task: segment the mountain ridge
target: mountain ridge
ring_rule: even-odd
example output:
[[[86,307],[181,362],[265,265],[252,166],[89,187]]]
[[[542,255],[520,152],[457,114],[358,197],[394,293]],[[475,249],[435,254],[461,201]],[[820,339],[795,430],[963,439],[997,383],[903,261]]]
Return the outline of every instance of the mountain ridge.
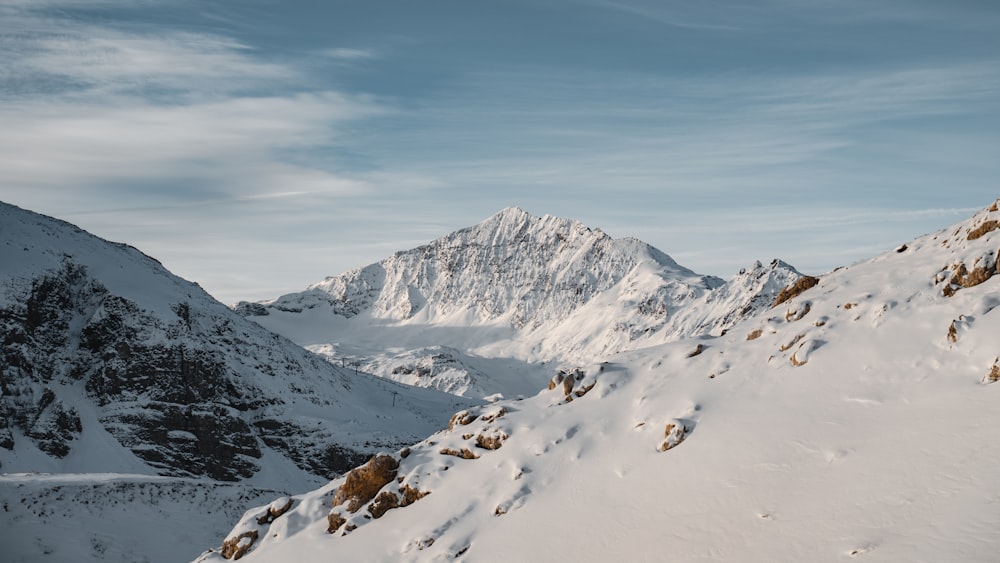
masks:
[[[172,275],[159,262],[129,246],[110,243],[66,223],[0,203],[0,227],[6,243],[0,248],[0,272],[5,280],[0,290],[0,320],[4,335],[0,364],[4,392],[0,405],[5,414],[0,432],[0,464],[17,469],[16,442],[26,439],[57,460],[65,458],[83,431],[106,431],[150,466],[169,475],[189,476],[204,475],[223,480],[244,479],[253,474],[263,447],[289,448],[286,423],[280,421],[282,411],[300,409],[318,400],[339,409],[355,409],[338,396],[352,396],[351,387],[369,388],[374,382],[322,361],[287,340],[244,320],[192,283]],[[329,460],[322,448],[311,454],[299,452],[295,461],[307,472],[319,471]],[[96,428],[82,428],[80,393],[100,407]],[[358,446],[352,438],[338,451],[349,460]],[[300,435],[314,434],[318,445],[332,437],[321,438],[312,430],[299,429]],[[358,394],[353,401],[360,404],[371,403],[369,398]],[[415,390],[423,398],[434,395]]]
[[[475,368],[454,371],[448,380],[409,376],[422,368],[388,360],[401,349],[414,350],[445,346],[470,356],[461,362],[467,366],[482,358],[510,357],[530,363],[591,361],[622,350],[720,331],[769,304],[780,289],[803,275],[782,261],[773,261],[768,268],[758,264],[750,269],[762,278],[751,282],[745,272],[728,281],[698,274],[678,264],[669,255],[633,237],[616,239],[576,221],[547,215],[539,217],[511,206],[480,222],[382,260],[309,286],[303,291],[256,303],[240,302],[233,309],[335,362],[348,356],[380,376],[460,393],[491,391],[471,382]],[[526,385],[512,381],[512,386],[492,389],[507,395],[523,394]],[[348,345],[364,343],[368,351],[347,352]],[[543,384],[549,373],[535,376],[535,385]],[[466,329],[466,335],[454,335],[455,327]]]
[[[218,561],[238,553],[249,561],[292,559],[307,562],[341,557],[374,561],[519,560],[643,558],[657,552],[681,560],[777,561],[781,560],[841,561],[854,559],[989,561],[1000,545],[992,531],[1000,522],[994,503],[1000,492],[991,476],[1000,460],[1000,447],[992,438],[1000,412],[998,405],[1000,310],[1000,200],[966,220],[814,279],[781,303],[774,302],[718,334],[626,351],[599,363],[556,373],[547,388],[535,396],[457,412],[446,430],[355,470],[358,478],[379,465],[389,474],[363,494],[355,489],[350,475],[288,500],[289,519],[261,526],[254,521],[267,507],[251,508],[226,537],[222,549],[204,553],[198,562]],[[768,267],[754,264],[743,281],[765,280]]]

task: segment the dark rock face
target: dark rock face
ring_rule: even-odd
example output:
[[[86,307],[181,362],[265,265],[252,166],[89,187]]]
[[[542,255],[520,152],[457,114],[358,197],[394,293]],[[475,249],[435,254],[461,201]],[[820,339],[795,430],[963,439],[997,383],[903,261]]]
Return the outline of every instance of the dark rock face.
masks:
[[[245,301],[241,301],[232,309],[238,314],[243,317],[264,316],[269,315],[269,311],[263,304]]]
[[[282,453],[291,459],[300,467],[316,475],[331,479],[365,462],[370,456],[333,443],[329,440],[316,438],[324,434],[323,429],[305,428],[293,422],[280,420],[273,418],[264,418],[253,422],[254,426],[264,443],[269,447]]]
[[[322,440],[320,436],[276,420],[253,420],[257,411],[282,405],[280,400],[250,385],[230,368],[236,356],[240,364],[267,373],[303,371],[294,358],[276,352],[256,350],[260,336],[240,331],[230,319],[200,311],[187,302],[173,304],[174,317],[166,319],[140,308],[136,303],[110,293],[81,266],[66,257],[61,268],[16,287],[17,296],[0,309],[0,447],[13,450],[15,432],[25,435],[42,451],[57,458],[65,457],[82,431],[81,418],[71,403],[82,384],[89,399],[100,408],[100,422],[119,442],[163,475],[204,476],[219,480],[247,478],[259,469],[262,441],[287,455],[306,471],[328,477],[364,461],[364,455]]]
[[[71,339],[73,330],[72,320],[79,312],[87,310],[91,297],[99,289],[88,282],[84,269],[67,264],[61,271],[35,281],[20,291],[18,306],[0,309],[0,333],[2,337],[0,353],[0,446],[10,450],[14,447],[13,430],[18,430],[33,441],[36,447],[54,457],[65,457],[70,451],[72,442],[83,430],[77,410],[59,398],[55,383],[59,378],[79,376],[81,363],[67,360],[62,353],[64,343]]]

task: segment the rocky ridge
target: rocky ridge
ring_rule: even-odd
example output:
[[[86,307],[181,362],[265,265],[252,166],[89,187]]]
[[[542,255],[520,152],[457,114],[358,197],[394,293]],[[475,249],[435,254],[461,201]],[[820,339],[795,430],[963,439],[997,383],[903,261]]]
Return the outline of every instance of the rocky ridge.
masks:
[[[76,445],[97,442],[108,460],[126,460],[132,471],[233,481],[256,475],[268,450],[287,459],[306,475],[329,478],[357,464],[378,448],[409,443],[442,424],[435,409],[455,402],[447,396],[399,386],[334,366],[234,313],[195,285],[170,274],[162,265],[133,248],[104,241],[66,223],[0,203],[0,336],[0,465],[5,470],[74,470]],[[30,464],[22,452],[40,451]],[[401,408],[389,407],[395,392]],[[112,461],[104,471],[122,471]]]

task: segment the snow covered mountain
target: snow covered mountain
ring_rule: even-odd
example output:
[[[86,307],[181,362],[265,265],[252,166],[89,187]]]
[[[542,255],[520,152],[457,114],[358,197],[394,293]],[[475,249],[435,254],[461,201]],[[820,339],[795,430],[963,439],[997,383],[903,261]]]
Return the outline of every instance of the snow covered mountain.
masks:
[[[1000,488],[993,476],[1000,462],[1000,443],[995,438],[1000,412],[1000,322],[1000,200],[966,221],[818,278],[800,277],[782,289],[770,306],[721,330],[715,313],[690,312],[686,322],[709,329],[709,335],[628,351],[598,363],[556,373],[545,390],[532,397],[458,411],[448,427],[416,445],[384,453],[317,490],[249,510],[221,544],[197,560],[205,562],[240,557],[247,561],[441,561],[653,560],[702,561],[994,561],[1000,545]],[[725,292],[701,302],[727,310],[739,285],[768,285],[764,266],[749,270]]]
[[[765,267],[758,264],[729,281],[693,273],[659,250],[633,238],[616,239],[578,222],[549,216],[537,217],[517,208],[508,208],[480,223],[371,265],[327,279],[302,291],[259,303],[238,303],[235,310],[335,362],[352,361],[383,377],[471,396],[500,392],[509,396],[533,391],[547,379],[551,367],[504,381],[496,376],[485,386],[472,365],[495,358],[512,358],[530,363],[591,361],[625,349],[719,331],[769,305],[779,290],[802,275],[778,260]],[[454,368],[446,374],[427,369],[425,348],[449,347]],[[401,355],[423,358],[407,364],[399,361]]]
[[[451,395],[410,387],[335,366],[232,312],[192,283],[172,275],[156,261],[133,248],[101,240],[69,224],[0,203],[0,395],[0,470],[7,472],[104,473],[208,479],[273,490],[322,482],[365,460],[373,451],[409,444],[440,428],[455,405],[471,403]],[[30,519],[19,513],[11,518],[29,528],[8,527],[4,533],[34,534]],[[124,489],[140,482],[155,489],[164,485],[161,479],[125,479]],[[61,556],[78,561],[87,556],[72,551]]]

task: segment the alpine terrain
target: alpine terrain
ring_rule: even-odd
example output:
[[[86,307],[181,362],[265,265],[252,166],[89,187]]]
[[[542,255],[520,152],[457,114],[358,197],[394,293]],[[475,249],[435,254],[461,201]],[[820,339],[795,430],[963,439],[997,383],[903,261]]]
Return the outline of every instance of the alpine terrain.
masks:
[[[451,410],[474,404],[453,395],[406,386],[334,365],[230,311],[195,284],[172,275],[155,260],[130,247],[104,241],[66,223],[0,203],[0,427],[0,500],[3,504],[3,561],[175,561],[193,557],[239,515],[246,503],[318,485],[367,460],[375,452],[411,444],[445,425]]]
[[[479,225],[268,303],[239,305],[236,309],[308,346],[347,347],[374,353],[382,363],[393,353],[420,362],[439,353],[455,360],[507,357],[523,363],[547,361],[548,376],[538,391],[456,411],[446,427],[403,449],[389,448],[321,487],[252,508],[197,562],[241,558],[247,561],[610,561],[994,561],[1000,547],[1000,487],[992,477],[1000,463],[1000,443],[995,438],[1000,412],[1000,265],[1000,199],[964,222],[898,246],[875,257],[816,277],[799,275],[781,262],[752,266],[729,282],[696,275],[636,240],[616,241],[576,223],[508,210]],[[504,389],[515,378],[470,370],[455,391]],[[395,351],[377,348],[380,333]]]
[[[790,266],[777,260],[765,267],[758,262],[729,281],[693,273],[660,251],[634,238],[613,239],[603,232],[568,219],[533,216],[518,208],[508,208],[478,225],[451,234],[424,245],[313,285],[305,290],[262,303],[239,303],[234,310],[336,362],[354,362],[365,370],[398,381],[472,397],[500,394],[510,397],[535,393],[547,380],[554,363],[592,361],[623,350],[690,337],[717,334],[770,305],[779,291],[802,276]]]
[[[696,274],[640,240],[615,238],[578,222],[509,208],[473,226],[276,299],[227,307],[134,248],[102,240],[64,222],[0,203],[0,494],[3,561],[548,561],[552,560],[801,561],[993,561],[1000,545],[1000,489],[990,477],[1000,461],[995,435],[1000,375],[1000,199],[965,221],[820,276],[804,275],[780,260],[752,263],[728,280]]]

